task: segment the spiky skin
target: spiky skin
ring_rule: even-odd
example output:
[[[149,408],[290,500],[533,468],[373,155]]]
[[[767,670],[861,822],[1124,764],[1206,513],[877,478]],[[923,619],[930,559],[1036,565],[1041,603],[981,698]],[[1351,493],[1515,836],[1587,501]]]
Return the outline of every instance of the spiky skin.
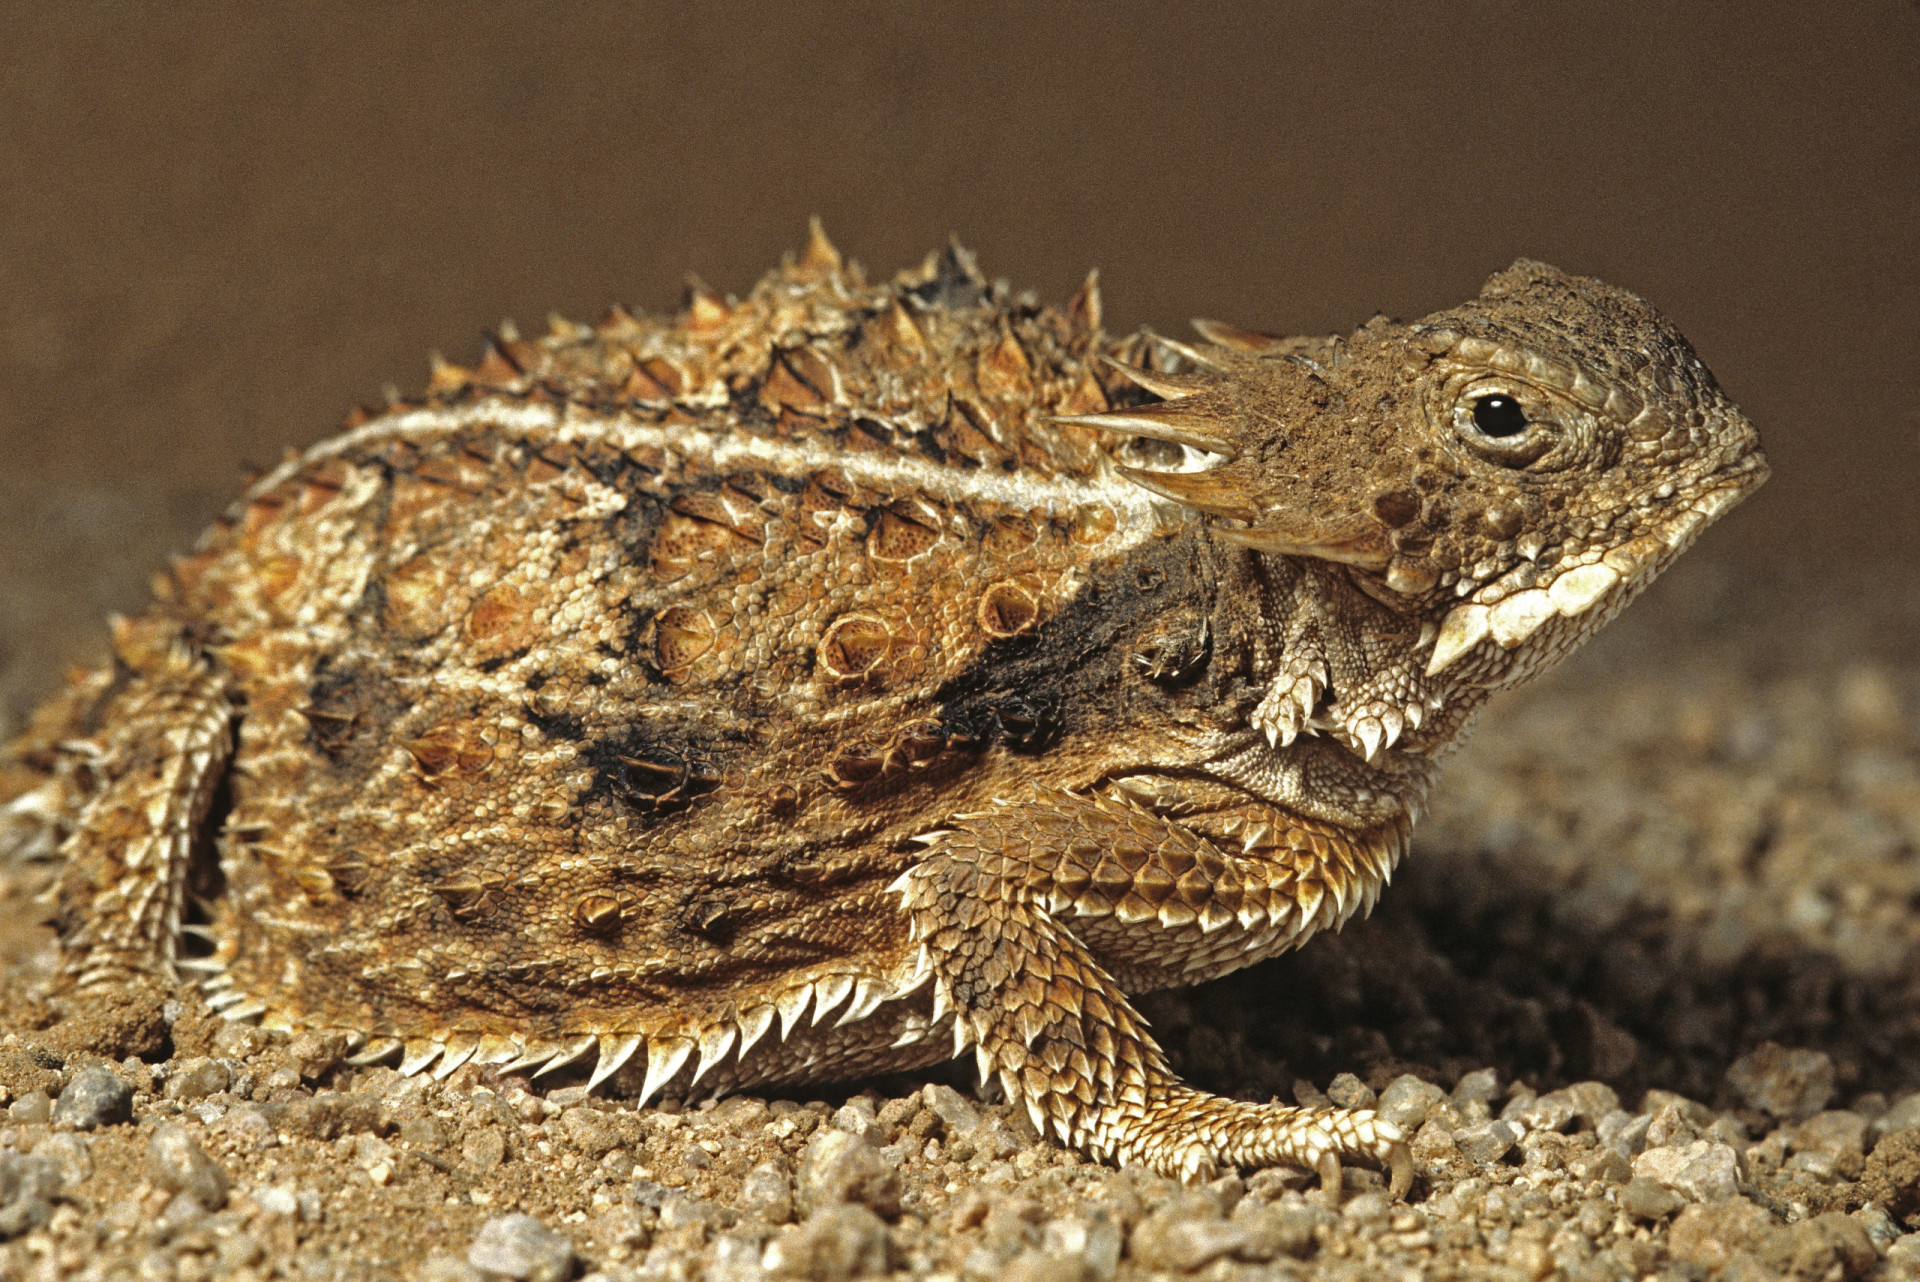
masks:
[[[1497,275],[1477,301],[1410,326],[1375,321],[1349,338],[1279,341],[1207,324],[1208,346],[1102,337],[1092,284],[1062,313],[985,284],[960,251],[872,286],[819,236],[738,304],[697,293],[681,315],[503,336],[474,370],[437,365],[429,398],[361,421],[268,474],[162,581],[149,614],[116,624],[114,666],[78,678],[10,751],[6,842],[16,855],[60,855],[56,921],[79,989],[192,968],[227,1016],[346,1033],[366,1060],[398,1055],[403,1071],[578,1062],[644,1097],[911,1069],[970,1050],[1047,1133],[1098,1156],[1193,1178],[1226,1166],[1380,1160],[1408,1179],[1405,1138],[1373,1114],[1223,1101],[1179,1083],[1128,995],[1212,977],[1289,948],[1371,906],[1399,857],[1442,754],[1490,693],[1538,670],[1592,632],[1766,470],[1754,434],[1669,326],[1632,294],[1526,262]],[[1525,429],[1493,439],[1475,428],[1475,405],[1492,394],[1524,405]],[[177,948],[189,897],[208,903],[211,956]]]

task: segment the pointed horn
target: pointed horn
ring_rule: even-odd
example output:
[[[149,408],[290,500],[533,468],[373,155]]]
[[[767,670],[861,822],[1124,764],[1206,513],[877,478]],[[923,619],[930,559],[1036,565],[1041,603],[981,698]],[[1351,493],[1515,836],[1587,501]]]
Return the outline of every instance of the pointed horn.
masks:
[[[1068,304],[1068,317],[1075,327],[1089,334],[1099,332],[1103,317],[1103,307],[1098,278],[1098,269],[1090,270],[1085,280]]]
[[[732,1048],[738,1036],[737,1026],[730,1020],[723,1020],[709,1026],[698,1039],[699,1058],[688,1085],[697,1084],[702,1077],[722,1060]]]
[[[1241,328],[1228,323],[1202,318],[1194,318],[1189,322],[1195,330],[1210,343],[1231,349],[1256,354],[1267,354],[1279,349],[1285,341],[1275,336]]]
[[[1300,556],[1353,565],[1369,569],[1380,569],[1389,563],[1392,554],[1375,532],[1320,537],[1270,529],[1236,529],[1213,526],[1211,533],[1218,539],[1274,554]]]
[[[1248,505],[1241,486],[1230,480],[1223,482],[1217,472],[1172,473],[1118,466],[1121,475],[1160,497],[1209,514],[1248,521],[1255,519],[1257,515]]]
[[[474,1057],[480,1046],[481,1038],[474,1034],[457,1034],[449,1039],[442,1058],[432,1070],[432,1078],[443,1081]]]
[[[839,271],[843,263],[841,254],[826,235],[822,222],[817,214],[809,218],[808,239],[800,261],[800,267],[831,273]]]
[[[1200,450],[1232,457],[1238,453],[1235,447],[1221,432],[1218,420],[1179,401],[1168,401],[1132,409],[1077,416],[1060,417],[1053,420],[1191,446]]]
[[[418,1074],[442,1054],[446,1046],[443,1042],[421,1040],[406,1045],[404,1056],[398,1070],[401,1076],[410,1077]]]
[[[625,1035],[606,1035],[599,1038],[598,1043],[599,1054],[595,1067],[586,1085],[586,1090],[591,1091],[625,1064],[644,1043],[644,1038],[636,1033]]]
[[[1202,369],[1221,370],[1224,366],[1218,357],[1204,352],[1192,345],[1169,338],[1149,330],[1142,330],[1145,337],[1151,342],[1174,352]]]
[[[648,1047],[648,1068],[637,1103],[641,1108],[674,1077],[695,1049],[695,1043],[692,1039],[677,1037],[665,1037],[652,1040]]]
[[[556,1055],[531,1075],[536,1078],[557,1070],[574,1062],[598,1045],[598,1038],[592,1035],[583,1035],[572,1040]]]
[[[1107,355],[1101,355],[1102,362],[1143,388],[1170,401],[1192,395],[1207,390],[1215,385],[1214,380],[1204,375],[1184,374],[1168,374],[1125,363]]]

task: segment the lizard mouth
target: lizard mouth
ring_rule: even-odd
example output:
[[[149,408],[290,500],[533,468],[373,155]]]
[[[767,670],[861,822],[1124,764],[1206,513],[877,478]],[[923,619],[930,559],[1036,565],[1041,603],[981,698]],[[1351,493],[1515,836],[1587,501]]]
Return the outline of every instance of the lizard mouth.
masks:
[[[1482,642],[1491,641],[1502,650],[1514,651],[1557,620],[1592,620],[1592,627],[1610,617],[1692,544],[1702,531],[1764,481],[1769,473],[1764,458],[1755,454],[1726,480],[1706,488],[1647,532],[1606,549],[1592,549],[1580,560],[1560,568],[1551,578],[1516,591],[1505,591],[1499,582],[1484,587],[1449,612],[1440,625],[1425,675],[1439,676]]]

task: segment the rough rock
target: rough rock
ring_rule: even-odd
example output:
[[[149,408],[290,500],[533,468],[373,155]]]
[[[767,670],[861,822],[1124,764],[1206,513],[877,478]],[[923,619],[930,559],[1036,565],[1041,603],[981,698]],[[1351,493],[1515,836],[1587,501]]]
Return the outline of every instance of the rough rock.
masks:
[[[467,1252],[467,1263],[485,1273],[522,1282],[562,1282],[573,1274],[575,1251],[569,1239],[553,1230],[536,1217],[522,1213],[513,1213],[489,1219],[475,1237]]]
[[[1805,1049],[1788,1049],[1769,1041],[1736,1061],[1727,1069],[1727,1081],[1750,1106],[1786,1121],[1805,1119],[1825,1108],[1834,1093],[1836,1079],[1834,1063],[1826,1053]]]
[[[810,1282],[834,1282],[886,1272],[888,1263],[886,1226],[873,1211],[862,1205],[826,1205],[799,1224],[783,1228],[768,1245],[762,1262],[768,1273],[776,1277],[806,1279]]]
[[[1712,1204],[1736,1195],[1739,1181],[1739,1157],[1729,1145],[1699,1139],[1685,1146],[1667,1146],[1648,1149],[1633,1160],[1632,1169],[1636,1178],[1650,1179],[1695,1202]]]
[[[206,1210],[216,1210],[225,1205],[229,1188],[229,1178],[224,1168],[206,1154],[192,1133],[184,1126],[174,1123],[163,1123],[155,1127],[147,1146],[147,1167],[150,1177],[157,1186],[190,1197]]]
[[[203,1056],[188,1059],[177,1065],[167,1077],[163,1090],[164,1098],[190,1103],[227,1089],[231,1082],[231,1074],[226,1064],[218,1060]]]
[[[809,1141],[801,1159],[795,1183],[798,1205],[809,1216],[837,1203],[856,1203],[890,1219],[900,1212],[902,1187],[897,1173],[872,1146],[844,1131],[824,1128]]]
[[[0,1239],[10,1238],[46,1224],[53,1212],[53,1203],[63,1190],[63,1182],[59,1164],[50,1158],[0,1151]]]
[[[1460,1156],[1471,1162],[1486,1163],[1497,1161],[1513,1148],[1519,1137],[1515,1128],[1506,1121],[1496,1119],[1470,1125],[1455,1131],[1452,1138]]]
[[[92,1065],[74,1074],[57,1100],[52,1114],[54,1123],[67,1123],[80,1130],[89,1130],[130,1121],[133,1092],[126,1082],[112,1070],[101,1065]]]
[[[1416,1133],[1434,1105],[1447,1098],[1446,1093],[1437,1086],[1410,1074],[1403,1074],[1395,1079],[1381,1094],[1375,1107],[1378,1114],[1398,1126],[1409,1135]]]

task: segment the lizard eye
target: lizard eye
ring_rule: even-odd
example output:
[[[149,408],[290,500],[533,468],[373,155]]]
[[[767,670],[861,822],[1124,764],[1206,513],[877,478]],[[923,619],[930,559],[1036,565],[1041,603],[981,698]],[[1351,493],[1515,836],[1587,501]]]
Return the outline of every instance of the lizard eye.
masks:
[[[1524,409],[1514,398],[1503,394],[1492,394],[1476,398],[1472,407],[1473,425],[1485,436],[1496,438],[1510,437],[1525,432],[1529,422]]]
[[[1562,427],[1552,405],[1528,388],[1511,386],[1504,378],[1490,386],[1484,381],[1463,391],[1454,402],[1452,411],[1453,425],[1462,442],[1479,455],[1503,467],[1525,468],[1553,449]]]

